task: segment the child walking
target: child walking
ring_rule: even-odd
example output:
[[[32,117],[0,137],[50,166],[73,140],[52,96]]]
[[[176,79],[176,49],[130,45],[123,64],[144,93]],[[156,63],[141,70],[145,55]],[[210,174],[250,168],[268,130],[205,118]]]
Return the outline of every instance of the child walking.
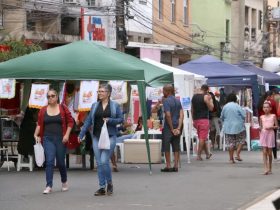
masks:
[[[263,153],[264,171],[263,175],[267,175],[272,173],[272,148],[275,147],[275,134],[274,129],[278,129],[278,124],[277,119],[275,114],[271,114],[271,104],[269,101],[265,101],[263,105],[263,110],[265,114],[260,117],[260,126],[261,130],[260,137],[260,143],[263,149]]]

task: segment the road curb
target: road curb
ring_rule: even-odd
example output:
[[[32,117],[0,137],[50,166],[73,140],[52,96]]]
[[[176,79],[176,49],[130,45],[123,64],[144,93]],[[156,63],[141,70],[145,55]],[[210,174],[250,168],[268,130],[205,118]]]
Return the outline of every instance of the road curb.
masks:
[[[253,201],[238,209],[239,210],[275,210],[275,209],[272,203],[275,199],[280,197],[280,190],[278,187],[277,189],[270,191],[255,199]]]

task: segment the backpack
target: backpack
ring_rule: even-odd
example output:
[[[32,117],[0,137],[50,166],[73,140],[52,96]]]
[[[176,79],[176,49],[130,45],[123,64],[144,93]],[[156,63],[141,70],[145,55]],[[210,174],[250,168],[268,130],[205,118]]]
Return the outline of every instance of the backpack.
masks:
[[[215,100],[214,105],[214,106],[216,110],[217,117],[220,118],[222,110],[221,106],[220,105],[219,101]]]

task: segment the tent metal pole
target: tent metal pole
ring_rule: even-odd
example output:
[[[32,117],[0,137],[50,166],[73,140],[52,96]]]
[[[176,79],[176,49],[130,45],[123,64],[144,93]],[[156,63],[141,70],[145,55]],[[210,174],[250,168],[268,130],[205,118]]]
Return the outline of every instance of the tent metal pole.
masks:
[[[137,83],[140,99],[141,108],[142,112],[143,124],[144,129],[144,133],[146,144],[148,159],[149,167],[150,171],[150,175],[152,174],[151,161],[150,148],[148,136],[147,118],[147,114],[146,99],[146,95],[145,86],[146,88],[144,81],[137,81]]]

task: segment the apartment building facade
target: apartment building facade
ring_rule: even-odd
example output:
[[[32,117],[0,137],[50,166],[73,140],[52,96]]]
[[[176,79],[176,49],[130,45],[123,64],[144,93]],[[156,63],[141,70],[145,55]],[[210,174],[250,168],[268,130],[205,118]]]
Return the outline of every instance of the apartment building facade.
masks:
[[[222,60],[229,60],[231,56],[230,50],[231,34],[231,0],[195,0],[191,1],[192,21],[190,25],[192,32],[193,47],[196,49],[193,54],[191,58],[195,58],[201,55],[206,54],[211,54]]]
[[[36,0],[38,1],[30,0],[3,0],[0,2],[2,17],[2,24],[0,34],[0,39],[14,39],[18,40],[21,39],[30,40],[40,44],[47,48],[72,42],[80,39],[80,7],[83,5],[88,5],[88,1],[82,0],[78,2],[74,0]]]
[[[23,0],[0,0],[0,40],[7,39],[27,39],[47,45],[46,48],[79,40],[81,31],[84,29],[85,33],[91,33],[90,29],[90,25],[87,21],[91,19],[96,20],[95,16],[99,16],[99,18],[109,20],[110,24],[104,24],[100,27],[108,27],[108,37],[110,43],[115,42],[116,38],[116,32],[115,15],[117,14],[116,1],[108,0]],[[124,10],[121,14],[125,15],[125,23],[128,41],[132,43],[130,48],[135,47],[133,43],[153,43],[152,38],[152,0],[136,0],[132,2],[128,1],[125,5]],[[115,45],[109,43],[108,47],[115,48]],[[84,9],[82,14],[81,8]],[[85,21],[81,21],[83,18]],[[88,38],[88,36],[83,38]]]
[[[190,60],[192,52],[191,41],[191,31],[189,25],[191,21],[190,6],[190,0],[153,0],[153,39],[154,43],[161,44],[165,44],[170,46],[174,50],[170,51],[161,50],[161,62],[170,65],[175,66]]]
[[[268,20],[270,20],[266,23],[269,24],[268,29],[269,29],[268,33],[269,51],[269,55],[273,57],[279,57],[280,55],[280,23],[279,25],[280,17],[280,0],[269,0],[267,1],[268,5]]]
[[[238,1],[232,1],[232,39],[231,46],[232,54],[231,59],[232,63],[237,63],[243,60],[249,60],[259,65],[262,63],[263,53],[263,19],[264,15],[263,10],[263,0],[240,0]]]

